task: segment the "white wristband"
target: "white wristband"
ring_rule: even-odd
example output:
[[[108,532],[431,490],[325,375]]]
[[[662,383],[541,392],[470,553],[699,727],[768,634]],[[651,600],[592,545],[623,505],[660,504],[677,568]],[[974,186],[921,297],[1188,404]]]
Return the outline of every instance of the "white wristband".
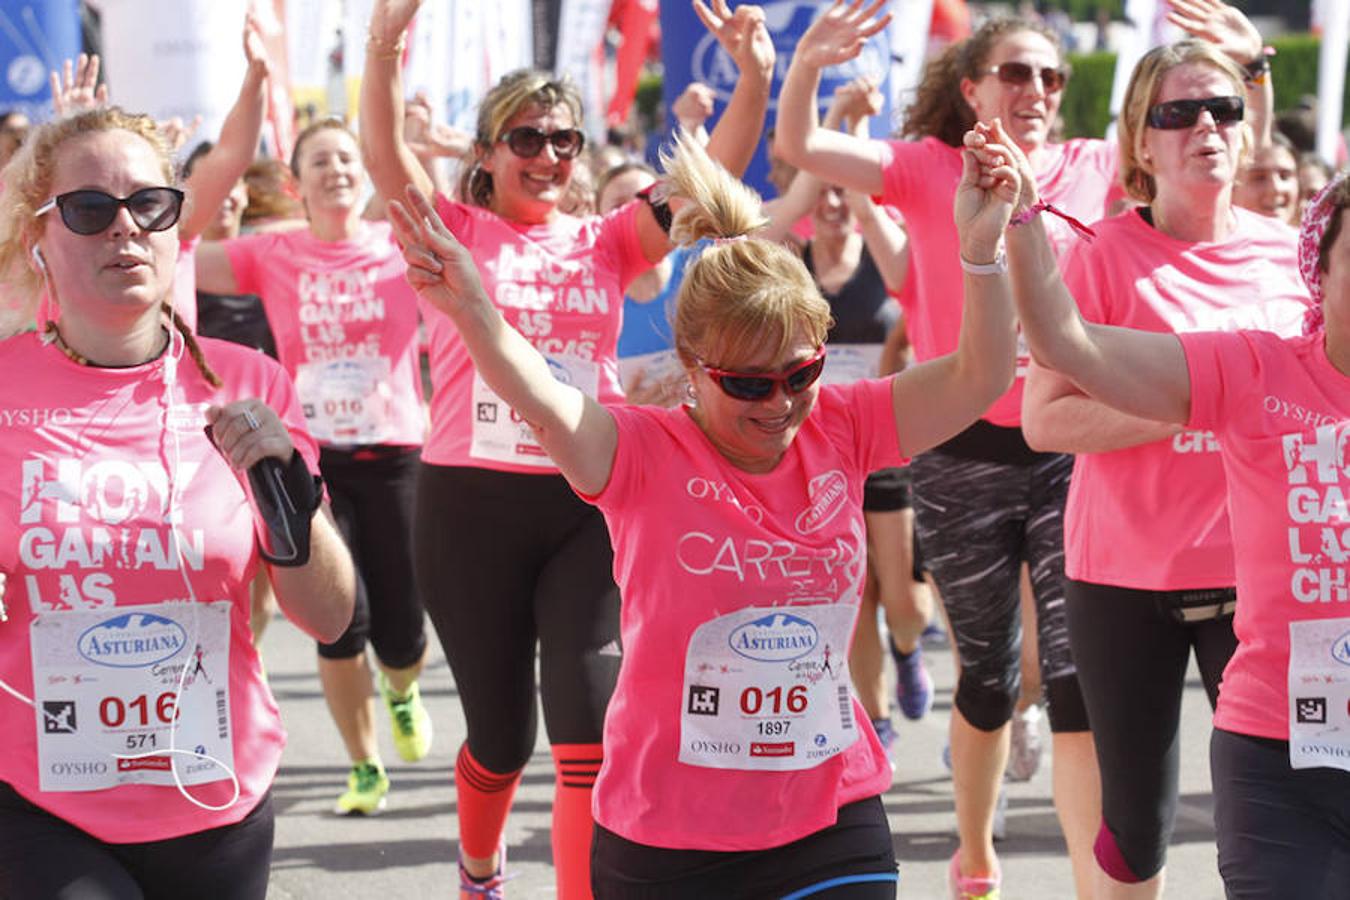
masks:
[[[991,263],[983,264],[971,263],[962,256],[959,257],[961,267],[965,272],[975,275],[1002,275],[1008,272],[1007,258],[1004,248],[1000,246],[996,253],[995,259]]]

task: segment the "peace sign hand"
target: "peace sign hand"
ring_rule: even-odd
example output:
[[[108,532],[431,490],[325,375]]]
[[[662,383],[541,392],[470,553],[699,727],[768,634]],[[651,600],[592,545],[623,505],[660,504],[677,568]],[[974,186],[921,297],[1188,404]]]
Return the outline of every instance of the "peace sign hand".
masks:
[[[694,10],[707,29],[715,36],[721,46],[732,58],[742,74],[757,73],[766,78],[771,77],[776,55],[771,38],[766,28],[763,8],[752,4],[742,4],[732,13],[725,0],[711,0],[711,7],[702,0],[693,0]]]
[[[477,303],[488,304],[477,267],[468,251],[449,231],[426,197],[410,184],[406,193],[406,202],[391,200],[388,206],[389,218],[408,266],[407,277],[413,288],[435,308],[449,315]]]

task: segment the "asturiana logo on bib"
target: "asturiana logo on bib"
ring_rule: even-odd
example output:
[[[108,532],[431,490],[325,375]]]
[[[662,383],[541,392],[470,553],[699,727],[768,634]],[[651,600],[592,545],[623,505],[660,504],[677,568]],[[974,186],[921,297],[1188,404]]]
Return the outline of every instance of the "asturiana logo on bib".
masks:
[[[1350,665],[1350,631],[1338,637],[1332,644],[1331,649],[1331,653],[1334,659],[1338,662],[1345,665]]]
[[[847,482],[842,472],[838,470],[832,470],[812,479],[807,490],[812,502],[809,507],[801,512],[795,521],[795,527],[799,534],[809,534],[823,527],[843,508],[847,498]]]
[[[186,645],[186,632],[177,622],[161,616],[144,613],[129,613],[108,619],[85,630],[78,639],[77,646],[81,656],[95,664],[120,668],[142,668],[168,660],[180,651]]]
[[[789,614],[773,614],[744,624],[731,632],[729,639],[730,648],[739,655],[752,660],[770,662],[782,662],[796,659],[813,651],[819,642],[819,635],[815,626],[807,620]]]

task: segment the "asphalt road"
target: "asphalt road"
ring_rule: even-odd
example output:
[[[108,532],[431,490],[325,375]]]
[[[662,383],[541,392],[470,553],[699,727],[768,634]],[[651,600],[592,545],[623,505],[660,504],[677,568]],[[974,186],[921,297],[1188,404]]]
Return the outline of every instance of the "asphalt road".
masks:
[[[278,620],[264,639],[264,659],[291,737],[274,791],[278,828],[269,898],[311,900],[452,898],[457,896],[455,801],[452,780],[453,761],[464,732],[453,681],[438,648],[421,685],[438,733],[430,757],[413,766],[397,760],[381,708],[381,747],[393,784],[386,812],[374,818],[340,818],[330,811],[349,768],[317,682],[313,646],[297,629]],[[948,650],[927,651],[938,690],[935,710],[921,722],[901,722],[894,784],[885,797],[900,866],[900,898],[945,898],[945,867],[956,846],[950,777],[941,760],[951,699],[952,667]],[[1209,711],[1199,682],[1192,672],[1183,707],[1181,802],[1169,858],[1166,897],[1190,900],[1220,900],[1224,894],[1216,868],[1207,757]],[[1039,773],[1029,782],[1009,785],[1008,836],[998,847],[1004,871],[1004,900],[1072,898],[1072,880],[1050,797],[1049,753]],[[524,777],[508,827],[509,898],[555,897],[550,859],[551,759],[540,728],[541,739]]]

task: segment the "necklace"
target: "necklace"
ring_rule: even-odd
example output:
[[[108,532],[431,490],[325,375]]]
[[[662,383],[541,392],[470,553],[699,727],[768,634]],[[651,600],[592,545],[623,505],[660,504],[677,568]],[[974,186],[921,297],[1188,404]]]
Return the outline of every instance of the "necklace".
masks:
[[[131,366],[100,366],[69,346],[55,321],[50,320],[45,324],[41,341],[45,345],[54,345],[69,359],[76,364],[81,366],[103,368],[127,368]],[[163,354],[164,350],[160,348],[146,362],[157,358]]]
[[[64,339],[55,321],[49,320],[45,326],[41,340],[44,345],[54,345],[69,359],[78,365],[85,366],[90,366],[88,359],[71,348]]]

